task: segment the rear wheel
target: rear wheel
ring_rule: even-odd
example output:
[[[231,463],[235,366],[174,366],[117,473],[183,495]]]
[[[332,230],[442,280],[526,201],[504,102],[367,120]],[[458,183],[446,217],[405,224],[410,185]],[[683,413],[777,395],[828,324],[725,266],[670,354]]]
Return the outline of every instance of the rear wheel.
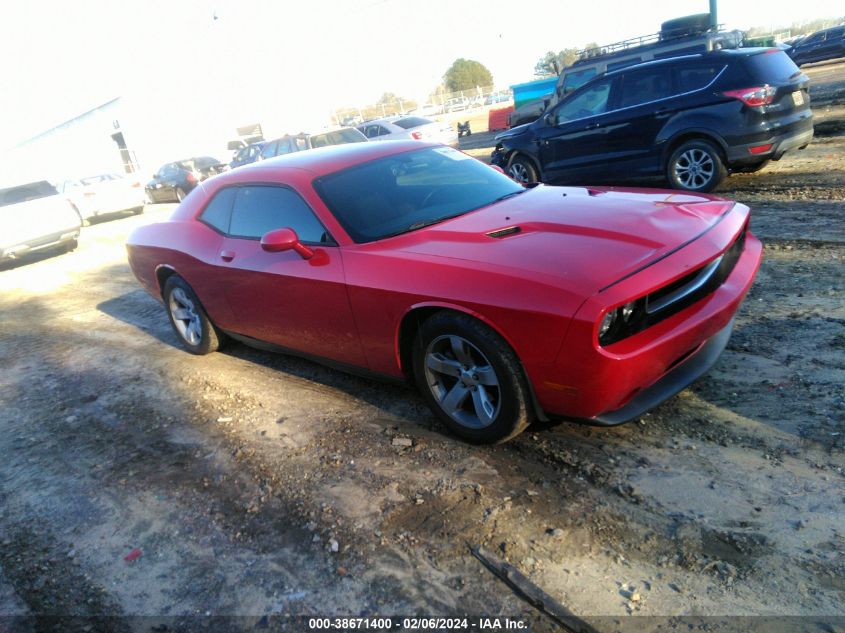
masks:
[[[671,155],[667,167],[667,177],[671,186],[676,189],[700,192],[709,192],[716,188],[726,176],[727,172],[718,149],[709,141],[697,139],[680,144]]]
[[[168,278],[165,284],[163,295],[171,325],[182,343],[192,354],[203,355],[218,350],[225,340],[225,335],[217,329],[207,316],[197,296],[184,279],[174,274]]]
[[[472,443],[493,443],[506,441],[517,435],[528,426],[533,417],[529,409],[530,393],[518,359],[506,341],[486,325],[466,315],[444,311],[434,315],[423,323],[415,340],[413,358],[415,379],[424,399],[436,415],[453,433]]]
[[[517,182],[524,184],[534,183],[538,181],[538,176],[537,171],[532,162],[528,159],[522,156],[515,156],[507,169],[507,173],[511,178]]]

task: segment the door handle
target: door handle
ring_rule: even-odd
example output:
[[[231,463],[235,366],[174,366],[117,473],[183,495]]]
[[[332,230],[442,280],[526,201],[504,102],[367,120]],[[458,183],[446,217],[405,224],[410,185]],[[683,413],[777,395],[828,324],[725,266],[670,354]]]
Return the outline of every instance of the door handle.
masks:
[[[600,127],[600,124],[598,123],[593,123],[588,125],[583,129],[588,130],[592,130],[596,129]]]
[[[227,262],[231,262],[234,258],[235,256],[235,252],[231,251],[224,250],[220,252],[220,257],[223,261]]]

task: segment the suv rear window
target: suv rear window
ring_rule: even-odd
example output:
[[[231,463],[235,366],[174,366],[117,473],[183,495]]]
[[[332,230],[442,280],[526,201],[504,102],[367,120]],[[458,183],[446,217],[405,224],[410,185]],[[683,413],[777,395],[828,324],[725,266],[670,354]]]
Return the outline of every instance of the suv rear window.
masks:
[[[0,189],[0,206],[6,206],[59,194],[55,187],[46,181],[40,181],[24,185],[4,189]]]
[[[433,121],[420,117],[406,117],[408,118],[399,119],[393,122],[394,124],[405,129],[409,129],[417,127],[431,123]]]
[[[767,83],[786,82],[798,76],[801,72],[795,64],[784,52],[776,50],[771,50],[750,56],[745,59],[745,66],[754,79]]]

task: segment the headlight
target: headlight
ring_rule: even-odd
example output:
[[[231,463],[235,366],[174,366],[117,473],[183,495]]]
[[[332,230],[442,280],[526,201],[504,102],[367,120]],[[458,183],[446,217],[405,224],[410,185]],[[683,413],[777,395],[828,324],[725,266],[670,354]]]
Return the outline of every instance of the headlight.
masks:
[[[609,332],[616,320],[617,310],[614,310],[607,313],[604,317],[600,325],[599,332],[599,339],[603,338]]]
[[[638,332],[648,325],[644,307],[644,301],[640,298],[608,311],[603,317],[599,325],[598,339],[599,345],[608,345],[614,343]]]

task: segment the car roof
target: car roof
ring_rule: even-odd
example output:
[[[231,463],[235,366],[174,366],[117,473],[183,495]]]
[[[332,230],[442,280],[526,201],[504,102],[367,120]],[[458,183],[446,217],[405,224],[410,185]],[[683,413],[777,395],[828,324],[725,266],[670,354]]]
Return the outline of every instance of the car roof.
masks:
[[[632,71],[645,68],[656,67],[675,64],[684,61],[690,61],[720,59],[727,60],[732,58],[747,57],[771,51],[774,52],[783,52],[781,49],[769,47],[750,47],[739,49],[727,49],[705,53],[700,53],[647,61],[605,73],[596,77],[590,82],[603,78],[612,77]]]
[[[418,141],[393,141],[389,142],[372,142],[352,143],[328,146],[301,152],[295,152],[253,163],[216,177],[217,181],[231,180],[233,183],[252,180],[263,175],[267,175],[279,170],[299,169],[308,171],[317,176],[328,174],[359,164],[380,158],[427,147],[441,147],[436,143],[425,143]]]

